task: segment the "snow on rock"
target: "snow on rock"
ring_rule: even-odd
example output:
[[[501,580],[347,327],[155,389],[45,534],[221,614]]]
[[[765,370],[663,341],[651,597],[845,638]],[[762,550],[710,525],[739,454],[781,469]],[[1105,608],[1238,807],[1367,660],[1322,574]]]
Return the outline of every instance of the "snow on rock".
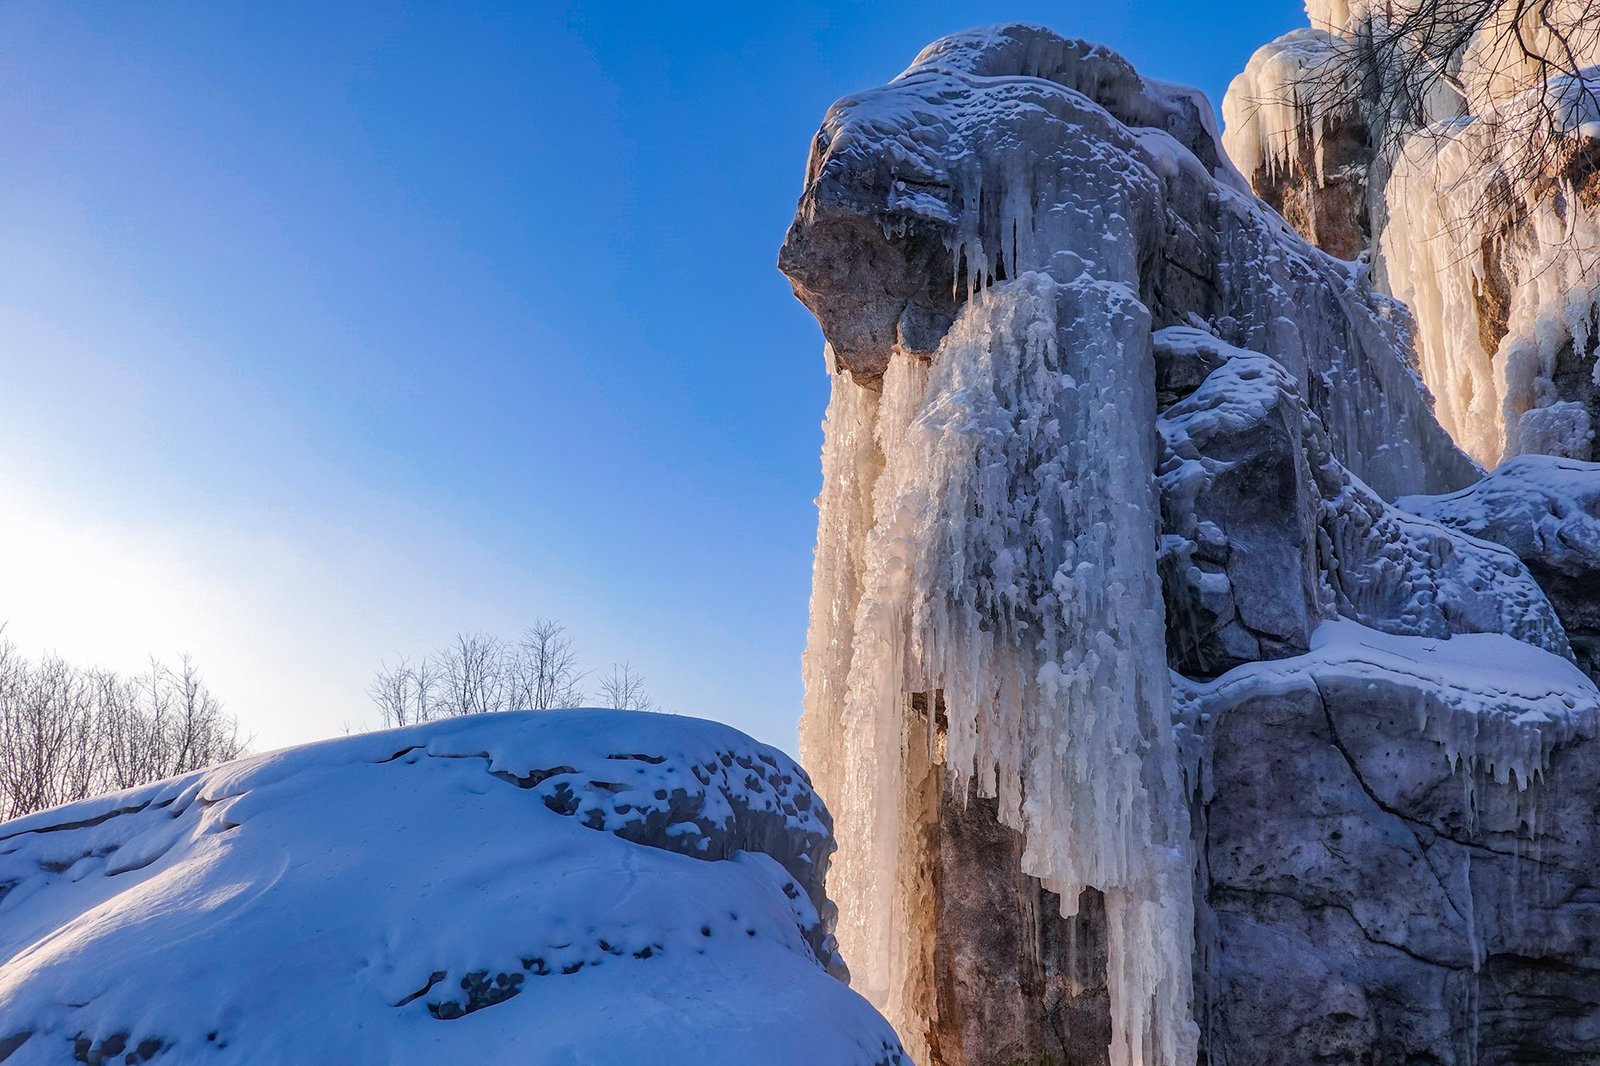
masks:
[[[1158,470],[1164,528],[1163,561],[1169,655],[1176,669],[1206,675],[1243,662],[1294,654],[1307,648],[1309,635],[1320,619],[1334,612],[1392,634],[1444,637],[1454,633],[1501,632],[1561,655],[1572,654],[1562,626],[1540,586],[1513,552],[1389,505],[1338,462],[1319,418],[1301,400],[1291,375],[1278,362],[1181,326],[1155,334],[1157,352],[1206,352],[1217,365],[1198,385],[1164,410],[1156,421],[1163,445]]]
[[[802,771],[786,757],[722,725],[674,716],[591,710],[477,715],[284,750],[0,824],[0,1060],[10,1064],[85,1062],[217,1062],[902,1063],[895,1033],[843,980],[822,883],[832,845],[829,818]]]
[[[1156,401],[1228,360],[1207,344],[1259,353],[1262,390],[1231,393],[1205,416],[1231,424],[1288,395],[1315,415],[1336,461],[1384,494],[1460,487],[1480,474],[1439,428],[1410,357],[1409,322],[1402,307],[1370,291],[1359,272],[1311,248],[1252,196],[1221,154],[1203,96],[1142,78],[1115,52],[1034,27],[1006,25],[936,41],[889,85],[848,97],[831,108],[812,146],[805,189],[779,263],[823,327],[834,377],[827,426],[801,744],[839,823],[840,940],[858,986],[886,1008],[915,1056],[956,1038],[957,1016],[1011,987],[1000,974],[955,974],[930,942],[944,903],[926,887],[938,874],[930,795],[991,802],[1000,827],[1021,835],[1018,878],[1032,878],[1071,920],[1085,898],[1104,900],[1110,1061],[1115,1066],[1193,1063],[1198,1035],[1191,1014],[1192,895],[1188,832],[1170,734],[1157,541],[1161,517],[1154,490]]]
[[[1600,857],[1595,828],[1600,822],[1600,695],[1586,676],[1562,658],[1498,634],[1458,635],[1448,640],[1393,636],[1341,619],[1319,627],[1305,656],[1241,666],[1207,683],[1174,678],[1177,713],[1194,804],[1200,878],[1207,1053],[1213,1063],[1427,1062],[1460,1066],[1482,1062],[1600,1062],[1600,907]]]
[[[1446,496],[1403,498],[1398,504],[1445,526],[1505,546],[1523,561],[1549,597],[1583,666],[1600,678],[1600,464],[1539,455],[1523,455],[1508,461],[1475,485]]]
[[[1339,258],[1354,259],[1370,244],[1368,191],[1371,129],[1352,101],[1359,97],[1353,86],[1347,42],[1322,28],[1297,29],[1258,49],[1231,84],[1223,100],[1224,144],[1229,157],[1249,179],[1256,192],[1313,243]]]
[[[1121,57],[1099,45],[1065,39],[1038,27],[1008,26],[956,34],[931,46],[894,82],[835,103],[812,145],[805,192],[779,258],[799,297],[819,317],[836,369],[848,369],[859,384],[876,386],[894,355],[930,359],[973,292],[1033,270],[1064,284],[1080,276],[1128,287],[1158,327],[1203,325],[1229,343],[1268,354],[1288,367],[1328,429],[1341,462],[1385,495],[1459,487],[1479,474],[1439,428],[1411,357],[1410,321],[1403,307],[1369,289],[1361,273],[1310,248],[1250,194],[1218,148],[1207,104],[1198,92],[1143,80]]]
[[[1245,693],[1253,697],[1293,689],[1307,682],[1381,682],[1413,688],[1417,696],[1406,728],[1436,743],[1445,767],[1466,768],[1466,783],[1489,782],[1523,791],[1548,771],[1553,751],[1582,738],[1592,738],[1600,721],[1600,693],[1585,674],[1564,658],[1499,633],[1462,634],[1446,639],[1388,634],[1343,618],[1320,624],[1305,655],[1279,661],[1245,664],[1208,683],[1178,681],[1183,697],[1214,715]]]

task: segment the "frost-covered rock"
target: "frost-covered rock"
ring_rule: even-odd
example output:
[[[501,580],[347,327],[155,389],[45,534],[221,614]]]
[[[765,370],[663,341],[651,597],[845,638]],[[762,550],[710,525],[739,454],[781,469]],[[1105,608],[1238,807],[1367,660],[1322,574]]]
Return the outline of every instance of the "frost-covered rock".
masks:
[[[1445,496],[1404,498],[1399,504],[1440,524],[1504,546],[1519,556],[1548,595],[1582,664],[1593,676],[1600,677],[1600,464],[1528,454],[1510,460],[1473,486]]]
[[[901,1063],[898,1039],[871,1007],[842,983],[822,881],[832,847],[829,819],[804,773],[788,758],[722,725],[674,716],[602,711],[508,713],[454,719],[272,753],[0,824],[0,1059],[9,1065],[83,1062],[614,1063]]]
[[[1354,260],[1371,244],[1368,180],[1374,157],[1373,133],[1360,109],[1348,104],[1360,94],[1348,72],[1350,55],[1342,38],[1321,28],[1301,28],[1260,47],[1227,92],[1223,102],[1224,142],[1228,155],[1263,199],[1315,245],[1342,259]]]

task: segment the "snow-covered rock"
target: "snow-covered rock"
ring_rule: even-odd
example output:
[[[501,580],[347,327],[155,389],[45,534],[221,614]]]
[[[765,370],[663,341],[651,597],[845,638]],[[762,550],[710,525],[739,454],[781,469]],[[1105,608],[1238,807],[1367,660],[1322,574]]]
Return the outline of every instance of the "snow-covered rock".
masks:
[[[995,1066],[1024,1061],[1190,1066],[1194,1063],[1515,1062],[1522,1050],[1600,1063],[1600,1011],[1592,997],[1597,696],[1528,557],[1501,537],[1395,504],[1396,496],[1453,493],[1483,476],[1440,427],[1417,365],[1406,307],[1374,290],[1367,264],[1340,261],[1311,246],[1253,194],[1219,151],[1203,97],[1141,77],[1106,48],[1009,25],[936,41],[892,83],[837,102],[812,145],[807,183],[779,262],[823,328],[834,385],[826,425],[801,745],[839,827],[840,942],[859,988],[881,1005],[924,1066]],[[1258,884],[1277,864],[1306,887],[1291,897]]]
[[[1513,551],[1388,504],[1337,461],[1319,418],[1301,401],[1291,374],[1266,355],[1234,348],[1191,329],[1173,328],[1155,334],[1155,350],[1205,349],[1219,364],[1199,385],[1161,412],[1156,421],[1163,442],[1158,468],[1164,535],[1162,557],[1169,655],[1173,667],[1193,675],[1209,675],[1241,663],[1304,652],[1318,620],[1335,613],[1392,634],[1441,637],[1474,632],[1503,633],[1570,658],[1567,634],[1541,587]]]
[[[1503,545],[1517,554],[1549,596],[1580,663],[1594,676],[1600,679],[1600,464],[1540,455],[1524,455],[1509,460],[1479,482],[1455,493],[1436,497],[1407,497],[1399,505],[1445,526]]]
[[[591,710],[463,717],[276,752],[0,824],[0,1059],[9,1065],[83,1062],[356,1063],[902,1063],[894,1032],[841,978],[823,880],[832,846],[829,818],[802,771],[787,757],[719,724],[674,716]]]

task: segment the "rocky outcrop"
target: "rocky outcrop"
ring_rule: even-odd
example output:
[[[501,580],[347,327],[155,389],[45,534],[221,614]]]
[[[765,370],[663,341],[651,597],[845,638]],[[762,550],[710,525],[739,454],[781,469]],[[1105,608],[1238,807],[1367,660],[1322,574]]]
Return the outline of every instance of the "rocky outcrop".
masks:
[[[1173,668],[1191,676],[1210,676],[1242,663],[1303,653],[1318,622],[1333,613],[1387,633],[1445,638],[1457,633],[1500,632],[1561,655],[1571,656],[1566,633],[1541,588],[1513,553],[1384,502],[1338,461],[1319,419],[1299,398],[1292,378],[1278,362],[1264,355],[1237,349],[1191,329],[1167,329],[1154,335],[1157,353],[1182,348],[1205,351],[1218,365],[1194,390],[1165,409],[1156,420],[1163,444],[1158,470],[1163,522],[1163,568],[1169,659]]]
[[[1512,459],[1476,484],[1457,493],[1434,497],[1410,497],[1400,501],[1404,507],[1450,528],[1505,546],[1517,555],[1546,592],[1564,628],[1579,662],[1593,677],[1600,678],[1600,465],[1553,457],[1529,455]]]
[[[415,1062],[736,1061],[886,1064],[905,1062],[893,1030],[842,982],[823,882],[832,848],[830,820],[804,773],[787,757],[719,724],[672,716],[594,710],[478,715],[289,749],[0,824],[0,1060],[9,1063],[132,1062]]]
[[[1227,91],[1224,142],[1256,192],[1317,246],[1342,258],[1369,257],[1375,286],[1408,302],[1416,316],[1420,372],[1438,398],[1441,422],[1474,457],[1488,465],[1519,454],[1544,453],[1588,460],[1600,418],[1595,366],[1600,216],[1596,215],[1600,120],[1592,79],[1600,50],[1592,11],[1584,4],[1554,2],[1534,12],[1509,2],[1457,9],[1359,1],[1309,5],[1314,28],[1297,29],[1261,47]]]
[[[1407,309],[1370,289],[1367,270],[1314,250],[1253,195],[1220,154],[1195,94],[1144,80],[1105,49],[1012,25],[938,41],[893,83],[835,104],[813,145],[806,186],[779,262],[821,324],[834,358],[802,732],[806,759],[840,821],[841,944],[862,987],[884,1006],[919,1062],[982,1066],[1016,1063],[1448,1063],[1600,1060],[1600,1007],[1594,995],[1596,688],[1571,662],[1585,623],[1528,545],[1411,497],[1464,498],[1493,487],[1478,468],[1449,442],[1415,367]],[[1192,962],[1193,989],[1156,979]],[[1180,999],[1196,1030],[1164,1011]]]
[[[1588,681],[1566,662],[1495,635],[1445,641],[1386,637],[1343,622],[1322,632],[1322,646],[1304,658],[1240,669],[1209,685],[1180,685],[1180,714],[1193,730],[1187,742],[1196,770],[1200,885],[1211,924],[1202,1006],[1209,1063],[1221,1066],[1271,1061],[1286,1063],[1600,1063],[1600,865],[1593,839],[1600,808],[1600,748],[1595,733],[1600,702]]]
[[[1260,197],[1317,247],[1340,259],[1353,260],[1370,248],[1373,236],[1368,184],[1379,145],[1363,111],[1349,105],[1361,90],[1347,68],[1355,64],[1338,36],[1321,29],[1306,28],[1292,31],[1256,52],[1223,101],[1226,149]]]

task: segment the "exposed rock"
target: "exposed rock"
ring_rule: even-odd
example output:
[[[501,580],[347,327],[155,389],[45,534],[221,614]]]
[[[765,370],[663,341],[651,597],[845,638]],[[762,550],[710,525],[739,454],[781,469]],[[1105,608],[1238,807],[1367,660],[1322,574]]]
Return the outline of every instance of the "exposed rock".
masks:
[[[1346,623],[1303,660],[1243,668],[1207,686],[1181,688],[1180,710],[1192,724],[1202,888],[1214,924],[1205,1010],[1210,1064],[1257,1064],[1270,1047],[1274,1063],[1600,1063],[1600,856],[1593,844],[1600,813],[1600,749],[1594,736],[1600,702],[1584,677],[1561,661],[1496,637],[1463,637],[1444,643],[1366,633]],[[1520,747],[1524,756],[1509,766],[1503,756]]]
[[[1244,171],[1254,191],[1313,244],[1340,259],[1353,260],[1369,248],[1372,236],[1367,184],[1377,147],[1364,114],[1351,103],[1360,96],[1346,68],[1353,63],[1339,37],[1320,28],[1296,29],[1258,50],[1224,98],[1225,144],[1229,154]]]
[[[1282,657],[1306,650],[1313,627],[1330,611],[1388,633],[1445,637],[1455,633],[1500,632],[1568,657],[1568,639],[1547,598],[1518,559],[1499,547],[1387,505],[1339,463],[1319,419],[1299,400],[1293,380],[1279,363],[1263,355],[1192,337],[1193,331],[1163,330],[1155,336],[1156,350],[1202,346],[1224,361],[1195,390],[1157,417],[1163,448],[1158,470],[1163,520],[1163,570],[1169,656],[1174,668],[1191,675],[1211,675],[1240,663]]]

